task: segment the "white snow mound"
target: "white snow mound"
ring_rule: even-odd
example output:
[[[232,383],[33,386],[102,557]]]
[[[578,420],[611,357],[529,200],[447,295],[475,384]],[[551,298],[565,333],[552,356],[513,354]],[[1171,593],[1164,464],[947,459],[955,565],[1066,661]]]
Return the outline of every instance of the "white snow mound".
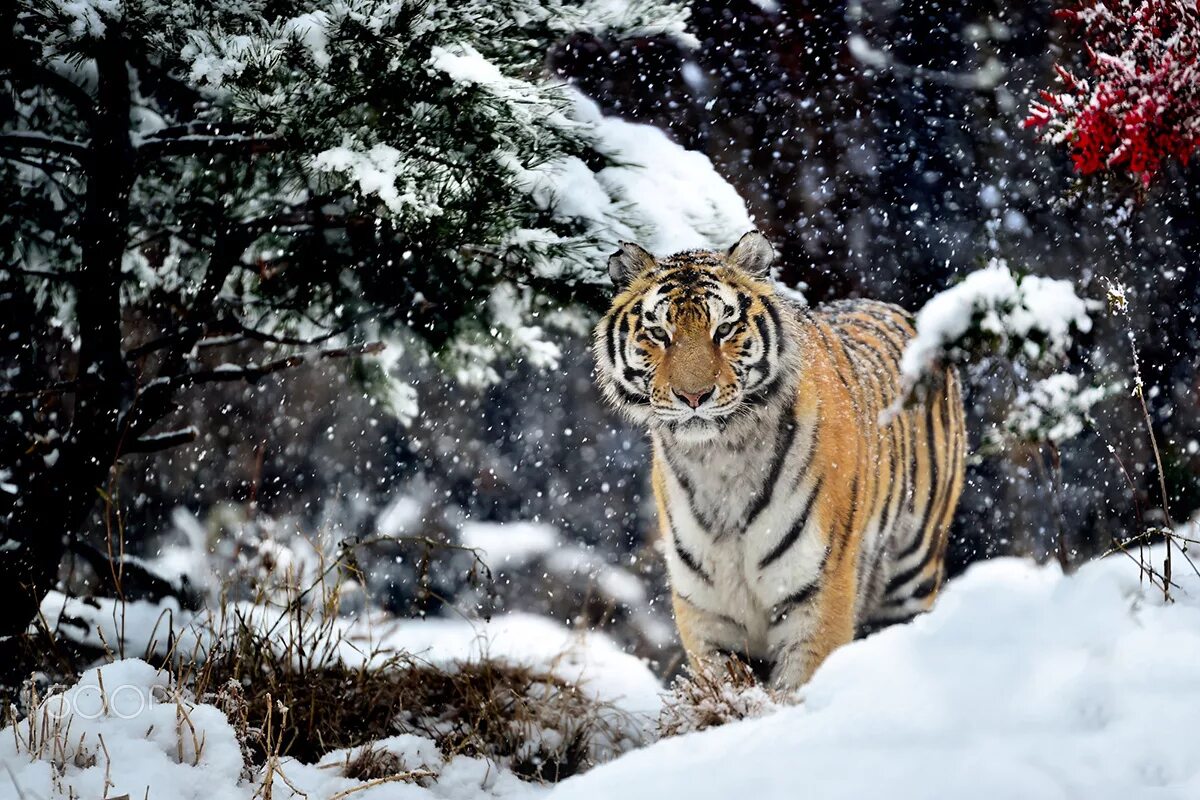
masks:
[[[1196,720],[1200,719],[1200,578],[1176,555],[1174,603],[1141,581],[1131,559],[1117,556],[1087,565],[1072,576],[1012,558],[977,565],[951,584],[932,613],[837,650],[802,693],[803,704],[750,720],[662,741],[553,787],[526,783],[478,758],[441,758],[431,741],[411,735],[379,742],[410,767],[429,767],[439,776],[429,787],[395,782],[366,786],[329,768],[344,755],[332,753],[315,766],[283,759],[282,772],[308,798],[333,797],[348,790],[363,800],[513,798],[656,800],[673,797],[837,800],[841,798],[1014,798],[1040,800],[1200,797],[1200,749],[1193,744]],[[241,779],[242,760],[230,724],[216,708],[179,697],[162,673],[132,659],[87,672],[75,687],[46,701],[36,718],[0,732],[0,798],[149,796],[158,800],[253,800],[264,776]],[[372,640],[440,660],[485,654],[537,663],[553,657],[555,671],[648,724],[658,705],[657,684],[642,664],[600,636],[580,640],[550,621],[515,614],[479,629],[450,619],[371,630]],[[278,781],[273,789],[282,800],[294,794]],[[1154,565],[1162,565],[1162,549],[1152,551]]]
[[[804,690],[804,704],[764,717],[663,741],[567,781],[550,794],[553,800],[612,797],[630,800],[665,798],[846,799],[1011,798],[1042,800],[1200,797],[1200,753],[1194,734],[1200,711],[1200,583],[1176,555],[1176,579],[1186,582],[1171,606],[1139,582],[1136,565],[1117,555],[1064,577],[1058,569],[1006,558],[979,565],[951,584],[931,614],[838,650]]]

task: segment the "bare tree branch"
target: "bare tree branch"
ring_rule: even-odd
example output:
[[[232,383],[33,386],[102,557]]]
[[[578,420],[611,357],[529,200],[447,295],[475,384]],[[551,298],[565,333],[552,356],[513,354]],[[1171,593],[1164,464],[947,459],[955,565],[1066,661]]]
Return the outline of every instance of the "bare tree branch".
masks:
[[[133,453],[150,453],[168,449],[195,441],[198,436],[198,430],[192,425],[185,428],[137,438],[123,445],[120,451],[121,455]]]
[[[360,345],[327,349],[305,354],[295,354],[262,364],[224,365],[208,370],[200,370],[158,379],[150,384],[147,390],[163,384],[172,387],[180,387],[206,383],[240,381],[254,383],[268,375],[308,363],[326,359],[354,357],[379,353],[387,347],[381,342],[373,342]]]
[[[139,156],[149,158],[170,155],[209,153],[213,151],[262,153],[280,149],[284,143],[282,138],[262,132],[250,126],[227,123],[193,121],[189,123],[167,127],[145,137],[137,148]]]
[[[30,277],[36,277],[55,281],[72,282],[77,281],[77,275],[73,272],[43,270],[24,268],[13,266],[0,266],[0,270]]]
[[[69,156],[82,164],[89,156],[88,142],[83,142],[56,137],[36,132],[20,132],[0,134],[0,152],[34,150],[56,153]]]

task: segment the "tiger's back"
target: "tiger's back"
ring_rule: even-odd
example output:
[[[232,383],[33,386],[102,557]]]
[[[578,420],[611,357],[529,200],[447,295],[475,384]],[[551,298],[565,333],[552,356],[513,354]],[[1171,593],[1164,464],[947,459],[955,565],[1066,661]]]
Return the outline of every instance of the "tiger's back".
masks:
[[[856,577],[856,627],[860,633],[908,618],[929,608],[944,578],[944,559],[950,521],[963,487],[966,442],[964,413],[957,373],[947,369],[941,384],[920,403],[896,410],[901,398],[900,360],[905,346],[914,334],[911,315],[898,306],[871,300],[846,300],[822,306],[812,314],[812,329],[831,358],[823,362],[852,401],[857,441],[840,443],[839,450],[857,449],[860,462],[855,474],[860,487],[842,514],[847,515],[847,530],[860,530]],[[853,546],[854,542],[844,540],[833,546]]]

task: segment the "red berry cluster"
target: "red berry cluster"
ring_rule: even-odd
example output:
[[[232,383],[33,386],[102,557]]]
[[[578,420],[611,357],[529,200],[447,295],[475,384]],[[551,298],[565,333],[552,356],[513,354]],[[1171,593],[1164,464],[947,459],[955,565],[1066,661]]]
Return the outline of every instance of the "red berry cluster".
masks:
[[[1127,170],[1147,185],[1171,157],[1185,163],[1200,146],[1200,0],[1093,0],[1059,11],[1058,15],[1080,27],[1087,50],[1087,77],[1078,77],[1059,65],[1055,67],[1063,88],[1060,92],[1042,91],[1040,102],[1034,102],[1023,126],[1042,129],[1042,140],[1069,146],[1075,167],[1082,175],[1104,170]]]

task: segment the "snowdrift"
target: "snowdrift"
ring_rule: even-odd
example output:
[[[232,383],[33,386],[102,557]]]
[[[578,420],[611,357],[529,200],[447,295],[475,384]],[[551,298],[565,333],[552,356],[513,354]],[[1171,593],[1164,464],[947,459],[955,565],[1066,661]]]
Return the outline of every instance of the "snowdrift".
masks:
[[[283,758],[271,789],[276,798],[354,796],[357,800],[503,798],[661,800],[665,798],[952,798],[1200,798],[1200,750],[1193,735],[1200,716],[1200,579],[1177,557],[1174,603],[1140,580],[1136,562],[1119,554],[1064,577],[1058,569],[1008,558],[977,565],[951,584],[933,613],[843,648],[832,656],[802,693],[801,704],[758,718],[660,741],[555,786],[526,783],[478,758],[444,755],[420,736],[399,736],[376,743],[406,769],[429,772],[419,783],[355,780],[337,768],[347,753],[331,753],[315,766]],[[262,789],[263,773],[245,776],[232,724],[214,706],[187,702],[151,666],[132,659],[88,672],[76,686],[44,703],[55,722],[47,728],[44,719],[0,731],[0,798],[129,795],[157,799],[249,800]],[[487,631],[488,653],[543,664],[561,647],[573,647],[577,656],[555,662],[652,731],[657,708],[647,668],[596,635],[579,642],[553,623],[514,618]],[[461,622],[407,623],[391,632],[394,643],[451,659],[469,655],[480,639]]]
[[[1172,605],[1139,579],[1136,563],[1119,555],[1086,566],[1073,576],[1011,558],[980,564],[950,585],[933,613],[841,649],[826,662],[803,692],[803,704],[772,715],[657,743],[560,785],[550,796],[556,800],[586,798],[657,799],[666,797],[711,798],[890,798],[1018,798],[1022,800],[1200,798],[1200,750],[1194,737],[1200,713],[1200,579],[1176,556],[1176,570],[1188,570]]]

